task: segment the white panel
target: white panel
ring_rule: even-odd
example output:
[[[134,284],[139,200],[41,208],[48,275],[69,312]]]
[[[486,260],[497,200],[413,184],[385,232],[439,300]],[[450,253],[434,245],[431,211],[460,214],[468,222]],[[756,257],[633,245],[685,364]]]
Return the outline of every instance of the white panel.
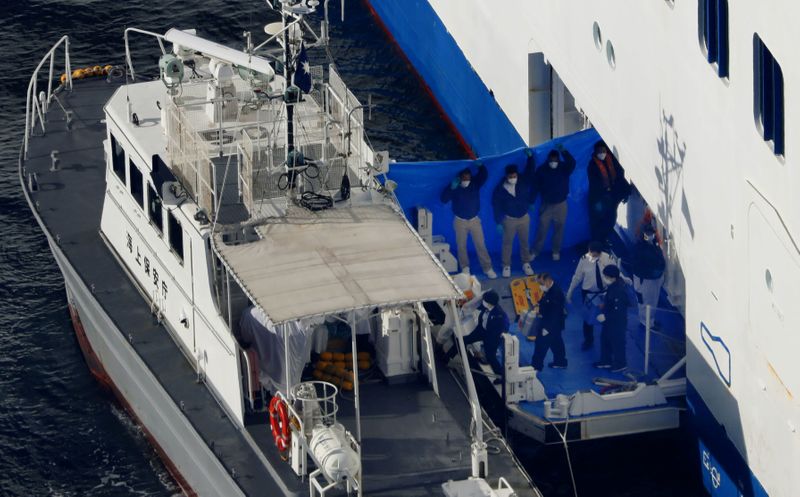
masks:
[[[274,71],[267,60],[220,44],[197,36],[187,32],[172,28],[164,35],[166,40],[170,42],[192,50],[200,52],[206,56],[221,60],[240,67],[247,68],[256,72],[269,75],[274,77]]]

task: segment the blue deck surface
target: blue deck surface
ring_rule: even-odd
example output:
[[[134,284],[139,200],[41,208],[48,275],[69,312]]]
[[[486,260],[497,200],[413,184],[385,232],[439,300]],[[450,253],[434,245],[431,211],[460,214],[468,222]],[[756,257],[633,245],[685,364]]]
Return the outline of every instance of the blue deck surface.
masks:
[[[627,353],[628,370],[623,373],[614,373],[606,369],[595,369],[592,364],[599,359],[601,326],[595,326],[594,348],[586,351],[580,350],[583,339],[580,297],[576,290],[572,304],[567,306],[568,314],[563,334],[568,362],[568,369],[554,369],[546,366],[552,359],[552,353],[548,352],[544,370],[538,374],[549,399],[559,394],[570,394],[583,390],[593,390],[601,393],[601,388],[593,383],[593,379],[599,377],[624,381],[638,380],[643,381],[655,381],[685,355],[685,329],[683,319],[678,312],[658,311],[653,314],[661,329],[651,332],[651,347],[649,375],[644,374],[645,328],[639,324],[637,307],[630,308],[628,322]],[[572,276],[582,253],[574,249],[562,250],[562,259],[557,262],[552,261],[549,252],[543,253],[532,263],[536,273],[549,272],[566,293]],[[511,278],[499,278],[495,280],[481,279],[482,287],[495,289],[501,297],[501,304],[513,322],[515,314],[509,286],[510,280],[525,276],[518,270],[513,272]],[[535,344],[519,333],[515,322],[510,330],[518,336],[520,345],[520,366],[530,366]],[[543,402],[523,402],[518,405],[527,412],[543,418]],[[663,292],[659,307],[672,309]],[[615,253],[624,252],[624,248],[615,246]],[[684,376],[686,371],[680,371],[677,376]]]

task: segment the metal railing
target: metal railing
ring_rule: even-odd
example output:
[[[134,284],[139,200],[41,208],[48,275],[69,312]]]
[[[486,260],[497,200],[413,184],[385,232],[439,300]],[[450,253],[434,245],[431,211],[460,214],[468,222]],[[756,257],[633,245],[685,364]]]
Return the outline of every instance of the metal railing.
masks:
[[[646,376],[649,372],[650,368],[650,361],[652,340],[651,338],[654,333],[665,339],[679,342],[680,340],[674,337],[653,330],[654,314],[656,312],[672,313],[680,315],[682,314],[676,310],[650,306],[651,305],[645,305],[645,332],[644,355],[644,360],[643,371]]]
[[[49,105],[57,90],[63,86],[72,91],[72,75],[69,51],[69,37],[65,35],[47,52],[36,67],[29,82],[26,100],[26,119],[24,141],[24,158],[27,158],[30,137],[37,124],[37,118],[43,134],[46,132],[45,117]],[[60,83],[54,92],[53,87],[56,51],[63,45],[64,49],[64,65],[66,77],[64,83]],[[39,72],[44,64],[49,61],[49,68],[47,86],[47,92],[38,92]]]

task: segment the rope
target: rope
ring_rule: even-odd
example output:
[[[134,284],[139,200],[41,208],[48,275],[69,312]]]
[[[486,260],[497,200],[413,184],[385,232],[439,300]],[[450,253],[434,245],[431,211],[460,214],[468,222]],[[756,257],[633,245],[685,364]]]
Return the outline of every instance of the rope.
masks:
[[[569,414],[570,408],[575,397],[575,393],[569,397],[569,402],[567,409],[563,434],[554,423],[548,417],[547,420],[556,431],[561,439],[565,450],[572,486],[574,497],[578,497],[577,487],[572,466],[568,443],[566,436],[570,419]]]

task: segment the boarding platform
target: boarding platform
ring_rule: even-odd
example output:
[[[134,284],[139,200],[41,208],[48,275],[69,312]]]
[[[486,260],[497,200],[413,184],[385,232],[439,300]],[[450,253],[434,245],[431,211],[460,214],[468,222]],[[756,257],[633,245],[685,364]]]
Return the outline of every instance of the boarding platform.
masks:
[[[583,338],[579,291],[573,297],[573,303],[567,305],[568,316],[563,334],[568,362],[567,369],[553,369],[546,365],[553,360],[550,352],[546,358],[544,370],[535,374],[544,390],[545,399],[514,401],[509,398],[501,383],[492,387],[507,407],[507,427],[542,443],[562,443],[562,436],[568,441],[593,439],[677,428],[681,411],[685,406],[685,330],[683,317],[670,305],[663,290],[659,307],[651,310],[657,329],[648,330],[639,323],[638,308],[629,308],[627,344],[628,369],[620,374],[593,367],[600,354],[600,325],[595,326],[594,348],[586,351],[581,350]],[[515,321],[515,312],[510,281],[525,277],[518,268],[510,278],[487,279],[478,274],[484,290],[492,288],[500,294],[501,304],[512,322],[510,331],[517,338],[519,350],[519,368],[530,367],[535,344],[522,335]],[[558,262],[552,261],[550,253],[542,253],[532,264],[536,273],[549,272],[566,293],[575,268],[583,252],[576,249],[567,249]],[[480,367],[487,379],[494,379],[490,366],[480,363]],[[530,374],[530,370],[521,369],[522,374]]]

